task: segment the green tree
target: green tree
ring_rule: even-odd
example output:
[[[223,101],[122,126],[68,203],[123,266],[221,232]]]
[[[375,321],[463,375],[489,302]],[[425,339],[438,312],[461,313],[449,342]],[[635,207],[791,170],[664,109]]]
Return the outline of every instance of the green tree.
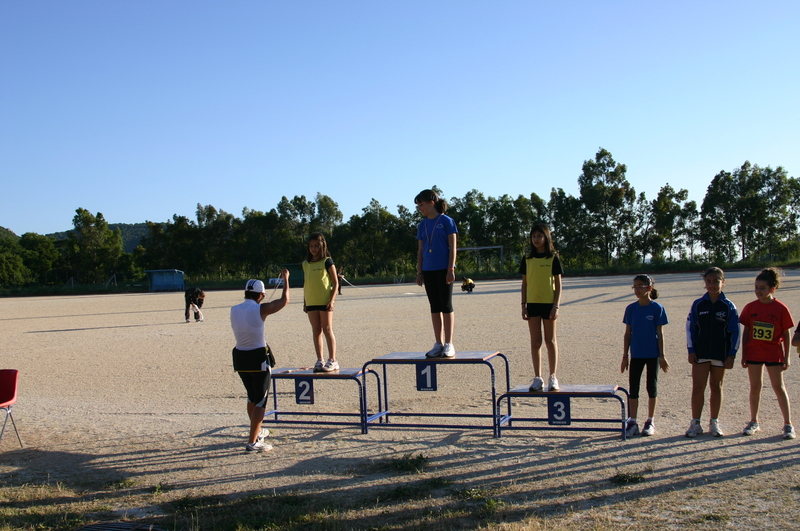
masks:
[[[593,160],[584,161],[582,173],[578,180],[581,202],[590,214],[592,234],[591,239],[605,266],[610,265],[613,256],[619,253],[625,234],[626,225],[630,224],[632,216],[632,209],[636,198],[635,191],[626,178],[626,166],[615,162],[610,152],[600,147]]]
[[[73,230],[68,234],[66,248],[65,259],[68,267],[79,282],[88,283],[100,283],[105,281],[114,273],[118,261],[122,253],[122,238],[120,230],[112,231],[108,228],[108,224],[101,213],[94,215],[82,208],[78,208],[73,219]]]
[[[747,161],[740,167],[732,172],[720,171],[709,186],[701,208],[700,238],[709,255],[733,262],[740,256],[745,260],[755,258],[761,255],[779,253],[786,241],[797,235],[797,225],[785,222],[792,218],[793,185],[782,167],[774,169],[770,167],[762,168]]]
[[[141,265],[147,269],[177,269],[183,271],[189,276],[201,274],[200,263],[198,259],[199,250],[203,244],[200,231],[196,224],[186,217],[175,214],[172,220],[165,223],[160,223],[147,221],[149,234],[141,240],[141,250],[137,249],[135,254]]]
[[[346,264],[348,274],[352,276],[381,274],[386,275],[401,275],[411,272],[416,262],[416,233],[410,233],[407,223],[392,214],[376,200],[372,199],[369,206],[363,209],[361,215],[354,215],[343,225],[337,228],[334,239],[329,247],[337,263]]]
[[[20,286],[31,280],[32,276],[31,272],[25,265],[22,257],[24,250],[16,240],[14,235],[14,238],[8,237],[0,237],[0,287],[5,288]]]
[[[327,237],[331,237],[335,229],[343,220],[343,216],[337,203],[327,195],[317,193],[315,200],[315,214],[312,218],[311,223],[311,232],[322,232]]]
[[[675,243],[681,259],[685,259],[687,255],[690,260],[694,260],[694,251],[697,245],[700,241],[699,224],[699,214],[696,201],[686,201],[683,205],[678,219],[676,225],[676,229],[678,236]]]
[[[624,254],[627,259],[622,261],[630,263],[634,261],[645,263],[648,255],[651,254],[655,260],[661,259],[654,252],[654,243],[655,239],[654,228],[655,222],[654,217],[654,213],[651,207],[651,203],[647,201],[645,193],[641,192],[638,196],[633,207],[630,226],[625,233],[625,250]]]
[[[23,260],[25,265],[40,282],[46,282],[47,275],[51,272],[59,257],[59,253],[55,246],[55,239],[46,236],[28,232],[22,235],[19,241],[19,245],[23,250]]]
[[[488,226],[488,201],[482,193],[474,189],[465,194],[463,198],[452,198],[449,202],[448,215],[452,217],[456,223],[459,233],[458,238],[459,246],[468,247],[492,245],[491,235]],[[417,223],[422,219],[417,215]]]
[[[671,260],[674,252],[681,242],[681,225],[683,221],[684,210],[688,196],[688,191],[684,189],[676,191],[667,183],[660,190],[656,198],[652,203],[653,221],[653,248],[652,252],[654,260],[663,260],[665,252],[669,253]]]
[[[286,261],[285,257],[288,250],[285,242],[281,240],[281,234],[279,230],[280,222],[279,216],[275,208],[266,213],[245,208],[243,212],[243,220],[236,222],[232,245],[235,252],[236,263],[240,266],[242,276],[253,278],[267,278],[272,272],[278,268],[278,264]]]
[[[308,200],[305,195],[296,196],[290,200],[284,195],[277,206],[277,212],[279,216],[281,237],[285,239],[286,245],[292,250],[286,256],[287,260],[294,261],[305,257],[306,240],[311,231],[311,224],[316,214],[316,203]]]
[[[548,205],[550,226],[554,244],[560,255],[565,267],[574,268],[593,267],[596,263],[596,256],[589,244],[593,234],[590,225],[591,221],[588,211],[584,209],[580,199],[566,193],[560,188],[552,188]]]
[[[234,216],[222,210],[218,210],[211,205],[202,206],[198,203],[196,213],[199,233],[203,243],[195,252],[195,266],[203,276],[219,279],[226,279],[228,273],[235,268],[232,262],[232,250],[230,244],[233,234]]]

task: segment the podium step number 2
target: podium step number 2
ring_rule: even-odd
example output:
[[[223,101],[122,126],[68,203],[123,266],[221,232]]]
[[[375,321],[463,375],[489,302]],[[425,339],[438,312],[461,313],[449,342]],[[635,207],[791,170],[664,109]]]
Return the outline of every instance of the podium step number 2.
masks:
[[[301,378],[299,377],[295,379],[295,398],[296,404],[307,405],[314,405],[314,393],[313,378]]]

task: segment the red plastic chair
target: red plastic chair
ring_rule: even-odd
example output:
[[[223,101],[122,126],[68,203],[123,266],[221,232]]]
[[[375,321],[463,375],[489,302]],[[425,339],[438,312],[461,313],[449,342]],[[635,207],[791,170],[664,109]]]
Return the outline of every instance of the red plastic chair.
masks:
[[[11,412],[11,406],[16,402],[17,396],[18,370],[12,369],[0,369],[0,409],[4,410],[6,415],[0,435],[1,441],[9,417],[10,417],[21,448],[24,447]]]

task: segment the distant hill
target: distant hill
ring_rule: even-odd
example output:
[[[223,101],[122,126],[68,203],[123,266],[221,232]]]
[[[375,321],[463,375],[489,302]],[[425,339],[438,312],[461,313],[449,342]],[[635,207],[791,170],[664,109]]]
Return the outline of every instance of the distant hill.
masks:
[[[0,227],[0,239],[18,240],[20,238],[12,231],[4,227]]]
[[[125,224],[113,224],[109,223],[108,227],[112,230],[120,229],[123,241],[123,250],[128,253],[132,253],[139,244],[142,238],[148,234],[147,223]],[[70,231],[54,233],[46,235],[57,240],[65,240]]]

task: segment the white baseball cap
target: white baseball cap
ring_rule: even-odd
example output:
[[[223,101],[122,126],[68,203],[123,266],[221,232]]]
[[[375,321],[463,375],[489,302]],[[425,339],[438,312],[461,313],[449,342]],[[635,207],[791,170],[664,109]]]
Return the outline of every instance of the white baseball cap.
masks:
[[[248,292],[265,293],[265,288],[264,283],[260,280],[255,279],[251,279],[247,281],[245,291]]]

